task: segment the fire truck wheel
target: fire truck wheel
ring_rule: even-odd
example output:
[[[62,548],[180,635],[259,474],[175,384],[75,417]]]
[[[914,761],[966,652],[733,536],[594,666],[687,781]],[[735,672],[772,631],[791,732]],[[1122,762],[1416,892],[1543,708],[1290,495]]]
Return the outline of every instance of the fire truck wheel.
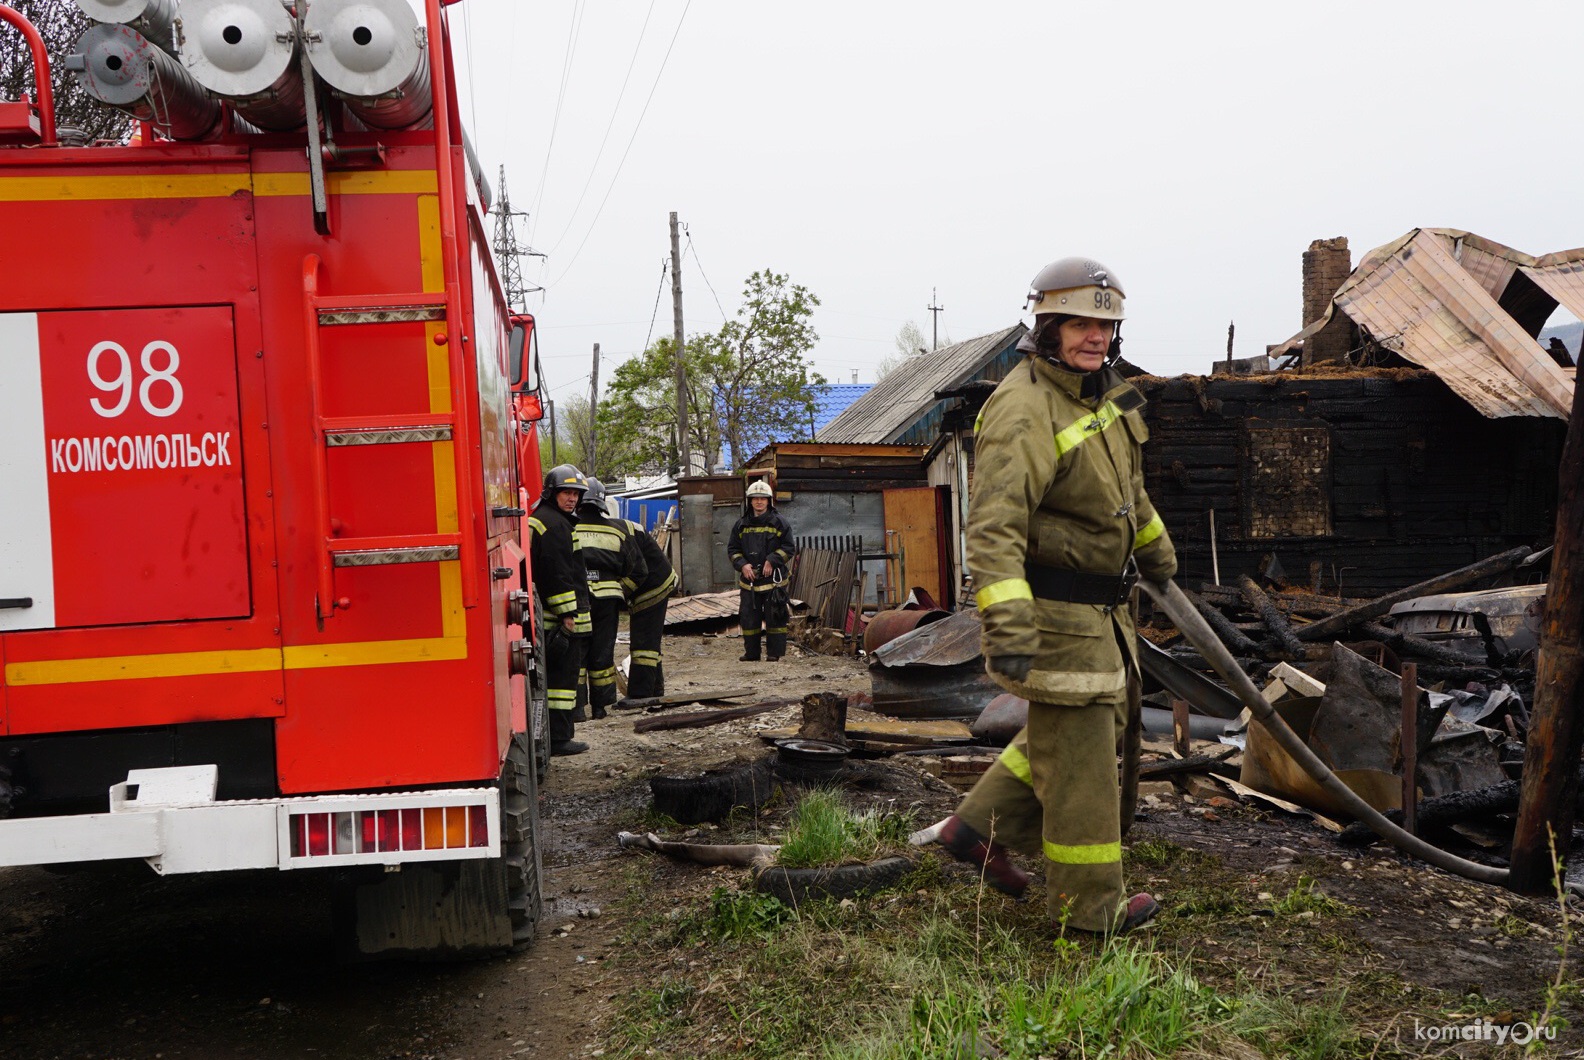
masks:
[[[362,866],[344,874],[334,907],[335,935],[343,957],[351,961],[391,959],[453,960],[488,957],[523,949],[532,943],[542,914],[541,865],[532,739],[526,734],[514,735],[500,775],[500,854],[497,858],[408,864],[399,872],[385,872],[378,866]]]
[[[523,949],[532,943],[542,914],[541,863],[538,837],[537,785],[534,741],[527,732],[513,735],[502,774],[502,855],[507,877],[507,894],[514,949]]]

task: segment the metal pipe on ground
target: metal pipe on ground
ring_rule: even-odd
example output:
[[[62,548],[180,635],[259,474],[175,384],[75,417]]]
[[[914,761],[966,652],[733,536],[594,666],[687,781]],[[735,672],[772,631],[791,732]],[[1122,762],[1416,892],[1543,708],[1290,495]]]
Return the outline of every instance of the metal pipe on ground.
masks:
[[[1240,669],[1180,588],[1173,583],[1156,584],[1141,580],[1140,585],[1170,617],[1186,638],[1201,652],[1270,735],[1326,792],[1334,797],[1347,811],[1397,848],[1432,865],[1476,881],[1499,885],[1507,883],[1508,871],[1474,863],[1428,844],[1390,821],[1349,788],[1327,767],[1265,700],[1250,678]]]

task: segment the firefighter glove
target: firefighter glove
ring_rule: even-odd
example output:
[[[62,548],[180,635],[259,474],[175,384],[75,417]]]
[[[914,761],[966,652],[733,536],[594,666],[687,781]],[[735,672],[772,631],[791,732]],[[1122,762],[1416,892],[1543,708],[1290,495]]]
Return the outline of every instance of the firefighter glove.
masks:
[[[1024,682],[1031,668],[1034,656],[1030,654],[992,655],[988,660],[988,665],[991,672],[1004,676],[1015,682]]]

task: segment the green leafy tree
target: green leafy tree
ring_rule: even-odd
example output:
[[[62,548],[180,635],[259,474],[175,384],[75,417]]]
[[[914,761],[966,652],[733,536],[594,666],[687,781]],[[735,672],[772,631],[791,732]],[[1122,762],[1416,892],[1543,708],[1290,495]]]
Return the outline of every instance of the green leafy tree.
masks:
[[[78,37],[88,28],[89,22],[73,0],[7,0],[7,4],[29,20],[40,33],[51,64],[51,75],[57,126],[78,130],[88,142],[105,141],[124,143],[130,137],[133,121],[129,115],[104,105],[86,94],[79,84],[76,76],[65,69],[65,57],[73,51]],[[17,100],[25,93],[37,103],[37,91],[31,53],[20,32],[8,24],[0,22],[0,99]]]
[[[739,468],[764,444],[804,434],[803,424],[810,422],[824,378],[811,369],[806,357],[818,338],[809,320],[820,300],[806,288],[792,283],[787,275],[766,270],[749,276],[737,314],[716,332],[688,337],[684,353],[687,380],[688,436],[696,461],[711,467],[718,453]],[[598,414],[602,452],[610,453],[608,465],[630,471],[679,467],[673,341],[661,338],[642,355],[623,364],[617,370]]]
[[[642,354],[619,365],[597,412],[602,465],[632,474],[665,470],[674,474],[680,471],[673,339],[661,337]],[[688,389],[688,437],[695,460],[709,466],[721,446],[720,418],[713,388],[700,384],[709,369],[703,355],[705,338],[694,334],[685,344],[686,374],[691,384]]]

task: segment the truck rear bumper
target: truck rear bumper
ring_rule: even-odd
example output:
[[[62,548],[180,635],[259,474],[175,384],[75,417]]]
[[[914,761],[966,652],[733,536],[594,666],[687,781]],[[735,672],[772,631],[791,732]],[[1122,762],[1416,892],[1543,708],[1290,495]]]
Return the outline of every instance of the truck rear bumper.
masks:
[[[340,795],[216,802],[217,767],[209,765],[136,770],[110,789],[110,813],[0,820],[0,867],[142,858],[161,875],[266,868],[286,869],[490,858],[500,856],[500,798],[496,788],[449,789],[388,794]]]

